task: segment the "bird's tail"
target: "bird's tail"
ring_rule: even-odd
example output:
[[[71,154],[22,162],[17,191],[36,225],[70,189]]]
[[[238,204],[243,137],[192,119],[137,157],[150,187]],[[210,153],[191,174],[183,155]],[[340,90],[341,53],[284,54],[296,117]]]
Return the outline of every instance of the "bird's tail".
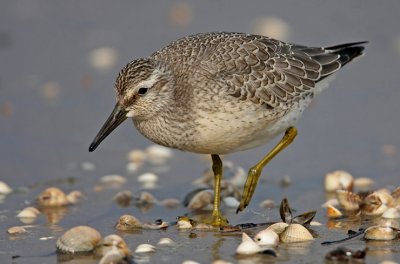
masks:
[[[363,42],[358,42],[342,44],[323,48],[333,54],[337,54],[341,56],[338,60],[342,66],[353,60],[355,58],[363,54],[363,50],[366,48],[361,44],[365,44],[369,42],[367,41],[361,41]]]

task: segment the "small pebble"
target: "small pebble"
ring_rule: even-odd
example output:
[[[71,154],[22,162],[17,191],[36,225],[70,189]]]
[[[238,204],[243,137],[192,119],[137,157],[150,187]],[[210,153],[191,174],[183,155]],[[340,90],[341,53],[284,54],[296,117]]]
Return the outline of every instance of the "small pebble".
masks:
[[[26,229],[24,227],[20,226],[15,226],[10,228],[6,231],[10,234],[21,234],[26,232]]]
[[[147,244],[141,244],[135,249],[135,253],[144,253],[155,252],[155,247],[153,245]]]
[[[0,182],[0,194],[8,194],[12,192],[13,191],[12,188],[9,187],[5,182],[1,181]]]

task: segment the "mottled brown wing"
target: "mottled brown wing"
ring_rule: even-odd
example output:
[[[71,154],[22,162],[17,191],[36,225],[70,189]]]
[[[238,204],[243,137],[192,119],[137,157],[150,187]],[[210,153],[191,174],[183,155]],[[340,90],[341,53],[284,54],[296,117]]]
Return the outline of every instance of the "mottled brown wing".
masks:
[[[289,44],[262,36],[239,34],[219,34],[219,43],[208,57],[203,59],[199,65],[210,74],[214,80],[227,83],[230,94],[243,99],[265,104],[271,108],[288,106],[308,96],[312,96],[316,82],[324,77],[337,71],[341,66],[338,54],[333,54],[322,48],[313,48]]]

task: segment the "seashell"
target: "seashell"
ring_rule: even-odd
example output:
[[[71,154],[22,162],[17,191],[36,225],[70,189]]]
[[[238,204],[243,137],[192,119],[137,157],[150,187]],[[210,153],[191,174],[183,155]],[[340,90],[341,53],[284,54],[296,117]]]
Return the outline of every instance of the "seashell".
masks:
[[[146,154],[149,162],[153,165],[162,165],[166,163],[166,161],[172,157],[172,150],[168,148],[158,145],[150,145],[146,150]]]
[[[339,204],[347,211],[354,211],[359,210],[359,204],[361,203],[361,199],[360,196],[349,191],[345,190],[337,190],[336,193]]]
[[[127,258],[119,251],[117,249],[113,248],[105,253],[101,259],[100,258],[99,264],[107,264],[124,263],[130,263],[124,260]]]
[[[400,206],[400,187],[397,187],[391,194],[391,195],[394,200],[394,205],[396,206]]]
[[[232,208],[237,208],[240,204],[240,202],[234,197],[224,197],[223,200],[224,203],[227,207]]]
[[[133,200],[133,195],[131,191],[125,190],[126,191],[121,191],[116,194],[113,198],[114,201],[119,205],[123,207],[126,207],[130,205],[132,200]]]
[[[56,243],[57,251],[64,253],[73,253],[88,252],[92,251],[101,239],[100,233],[95,229],[88,226],[77,226],[68,230],[58,239]]]
[[[217,261],[213,261],[212,264],[232,264],[234,263],[223,260],[215,260]]]
[[[159,204],[166,207],[167,208],[171,208],[171,209],[179,207],[181,205],[181,201],[177,199],[172,198],[168,198],[166,199],[165,199],[159,202]]]
[[[213,200],[214,199],[213,195],[213,191],[209,189],[198,189],[191,192],[185,196],[183,203],[187,208],[194,210],[201,210],[199,209],[206,210],[212,210]]]
[[[280,180],[280,186],[283,188],[290,186],[290,185],[292,182],[292,180],[290,176],[286,175]]]
[[[176,244],[172,239],[168,238],[160,238],[160,239],[157,244],[157,245],[161,245],[172,246]]]
[[[80,202],[84,196],[80,191],[73,191],[69,193],[66,197],[67,201],[68,199],[69,204],[76,204]]]
[[[329,206],[334,206],[334,207],[339,205],[339,201],[335,198],[327,200],[324,204],[320,205],[325,208]]]
[[[142,188],[144,188],[151,189],[156,187],[156,184],[158,180],[158,176],[156,174],[152,173],[145,173],[139,176],[138,175],[137,181],[142,184]]]
[[[136,205],[138,206],[145,205],[154,204],[158,203],[157,199],[150,193],[148,192],[143,191],[142,193],[141,191],[137,197],[134,197]]]
[[[234,174],[230,180],[230,183],[234,185],[235,186],[240,187],[244,185],[246,181],[248,175],[244,168],[237,166],[235,170],[234,169]],[[225,164],[226,160],[225,162],[224,160],[224,166]]]
[[[17,217],[20,218],[36,218],[39,214],[40,216],[40,211],[34,207],[27,207],[18,213]]]
[[[345,171],[338,170],[333,172],[326,174],[325,179],[325,191],[330,192],[334,192],[334,191],[342,189],[343,190],[347,190],[351,191],[352,190],[354,179],[353,181],[353,176],[349,173]]]
[[[278,245],[279,243],[279,236],[273,231],[269,229],[265,229],[256,234],[256,235],[254,239],[256,243],[260,246],[272,246],[274,247]]]
[[[149,244],[140,244],[140,246],[139,244],[135,250],[135,253],[146,253],[155,252],[155,247],[153,245]]]
[[[299,224],[290,224],[279,236],[281,241],[285,243],[301,242],[305,241],[309,241],[314,239],[311,233],[303,226]]]
[[[255,254],[262,251],[261,247],[250,238],[247,234],[243,232],[242,235],[242,241],[239,245],[236,250],[236,253],[242,255],[250,255]]]
[[[264,209],[271,209],[275,207],[275,202],[272,200],[268,199],[263,201],[259,204],[259,208],[260,207]]]
[[[16,226],[8,228],[7,232],[9,233],[7,234],[21,234],[26,232],[26,229],[24,227],[20,226]]]
[[[378,216],[383,214],[388,208],[393,206],[394,202],[394,200],[388,191],[383,189],[379,189],[381,190],[376,191],[365,197],[362,203],[361,204],[362,213],[366,215],[373,216]]]
[[[287,198],[285,198],[281,201],[280,208],[280,216],[283,222],[288,223],[290,223],[292,220],[292,214],[290,206],[288,201]]]
[[[279,235],[287,228],[289,224],[288,224],[284,222],[277,222],[279,223],[275,223],[267,227],[265,230],[270,230],[274,232]]]
[[[364,238],[368,240],[392,240],[396,238],[397,236],[397,231],[390,227],[380,226],[372,226],[368,228],[367,228],[364,233]]]
[[[382,218],[391,219],[396,219],[400,218],[400,213],[399,209],[395,208],[389,208],[382,214]]]
[[[310,226],[322,226],[323,224],[317,221],[311,221],[310,224]]]
[[[343,263],[353,263],[353,259],[355,263],[359,263],[357,262],[363,263],[366,255],[366,249],[363,250],[353,251],[347,248],[343,247],[339,247],[329,252],[325,255],[325,259],[329,261],[333,261],[335,264],[336,262]]]
[[[375,183],[372,179],[364,177],[359,177],[361,178],[356,178],[354,181],[354,187],[358,189],[363,191],[370,190]]]
[[[327,208],[327,217],[330,218],[339,218],[343,216],[343,215],[340,210],[336,208],[333,206],[329,205]]]
[[[107,236],[100,240],[98,244],[96,245],[94,249],[94,253],[98,256],[103,256],[107,254],[107,252],[114,250],[118,251],[120,255],[125,257],[127,256],[131,256],[131,252],[128,245],[126,243],[120,236],[113,234]]]
[[[135,173],[141,166],[141,164],[132,162],[130,162],[126,164],[126,171],[128,171],[130,173]]]
[[[137,149],[135,149],[131,151],[127,154],[127,158],[131,163],[138,164],[142,164],[146,160],[147,156],[145,151]]]
[[[150,229],[154,230],[166,228],[170,225],[168,223],[163,221],[160,219],[157,220],[156,219],[154,223],[144,223],[142,226],[143,229]]]
[[[117,230],[125,231],[134,230],[142,228],[143,225],[140,220],[139,220],[135,217],[131,215],[122,215],[119,219],[115,227]]]
[[[194,227],[195,223],[194,221],[186,216],[178,216],[177,219],[177,228],[180,229],[190,229]]]
[[[39,195],[36,200],[39,206],[46,207],[54,207],[65,206],[69,204],[65,193],[61,190],[55,187],[52,187],[48,188]]]
[[[81,169],[84,171],[94,171],[96,167],[95,164],[94,164],[90,162],[82,162],[80,165]]]
[[[191,260],[186,260],[181,263],[183,264],[199,264],[201,263]]]
[[[234,185],[230,182],[226,180],[222,180],[221,183],[221,197],[233,197],[237,199],[240,199],[241,197],[241,191]]]
[[[104,185],[113,187],[117,187],[126,183],[126,179],[122,176],[120,175],[113,174],[111,175],[107,175],[103,176],[100,178],[100,182]]]
[[[12,192],[13,191],[12,188],[9,187],[9,185],[2,181],[0,181],[0,194],[8,194]]]
[[[316,211],[311,211],[304,213],[293,218],[291,222],[291,223],[295,223],[303,225],[310,224],[310,223],[314,218],[316,214]]]

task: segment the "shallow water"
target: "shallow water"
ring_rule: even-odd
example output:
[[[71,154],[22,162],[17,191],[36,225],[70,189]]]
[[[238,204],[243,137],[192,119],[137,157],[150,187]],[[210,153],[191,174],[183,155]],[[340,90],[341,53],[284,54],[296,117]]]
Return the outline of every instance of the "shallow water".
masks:
[[[133,58],[147,55],[172,40],[191,33],[210,31],[229,31],[252,32],[255,19],[274,16],[288,23],[288,41],[309,45],[330,45],[352,41],[369,40],[365,56],[345,67],[328,89],[315,100],[298,124],[299,136],[291,146],[272,161],[266,169],[251,204],[244,213],[236,215],[233,210],[225,212],[232,223],[279,221],[278,209],[264,211],[257,206],[264,199],[272,199],[278,203],[285,196],[297,211],[318,210],[316,220],[322,222],[325,226],[314,228],[319,237],[309,245],[281,246],[276,260],[263,256],[241,259],[235,257],[234,252],[240,240],[240,235],[223,235],[216,233],[202,233],[196,238],[189,238],[187,232],[178,232],[174,227],[164,231],[146,231],[136,234],[120,233],[132,249],[144,242],[154,244],[162,237],[170,237],[178,243],[178,247],[170,249],[157,248],[156,253],[135,260],[140,263],[180,263],[188,258],[205,264],[220,258],[237,263],[297,262],[303,263],[322,262],[325,254],[337,246],[320,246],[321,242],[346,236],[347,228],[331,228],[320,205],[326,200],[322,185],[324,174],[340,168],[349,171],[356,177],[370,177],[376,181],[376,187],[398,186],[400,166],[399,107],[400,92],[398,80],[400,51],[400,34],[398,30],[400,2],[387,0],[384,5],[374,1],[338,1],[321,4],[317,1],[309,1],[298,6],[288,1],[250,1],[187,2],[191,13],[184,9],[172,14],[181,18],[175,21],[171,14],[176,6],[172,2],[162,1],[158,3],[113,3],[105,1],[65,2],[31,1],[13,1],[0,4],[0,179],[18,191],[0,199],[0,263],[9,263],[15,255],[14,263],[53,263],[58,260],[55,251],[55,240],[65,229],[77,225],[89,225],[99,230],[103,235],[114,233],[114,225],[120,215],[128,213],[149,221],[161,218],[170,221],[189,212],[183,207],[171,210],[156,206],[146,212],[141,212],[135,207],[120,208],[111,199],[120,190],[140,191],[140,187],[136,180],[137,175],[156,168],[146,167],[131,175],[126,170],[126,154],[133,148],[143,149],[150,144],[127,122],[118,129],[92,154],[87,151],[88,145],[112,109],[114,102],[113,82],[119,69]],[[66,191],[78,189],[87,196],[79,205],[40,216],[26,234],[11,236],[6,233],[8,227],[22,224],[15,216],[17,211],[33,203],[36,196],[48,186],[56,186]],[[157,198],[183,198],[186,193],[195,188],[191,183],[210,165],[196,155],[175,151],[166,171],[157,173],[160,177],[160,188],[152,191]],[[366,261],[372,263],[383,260],[400,260],[399,241],[374,243],[354,239],[341,245],[356,249],[370,248]],[[117,52],[116,62],[103,70],[93,67],[89,60],[90,51],[101,47],[110,47]],[[245,168],[251,166],[272,147],[273,143],[264,147],[231,155],[226,158]],[[112,173],[124,175],[129,180],[123,187],[96,192],[92,189],[101,176]],[[71,259],[69,263],[97,263],[94,258]],[[293,182],[286,188],[280,187],[280,181],[287,174]],[[81,170],[82,162],[91,162],[96,166],[93,171]],[[53,237],[47,240],[38,240],[42,237]]]

